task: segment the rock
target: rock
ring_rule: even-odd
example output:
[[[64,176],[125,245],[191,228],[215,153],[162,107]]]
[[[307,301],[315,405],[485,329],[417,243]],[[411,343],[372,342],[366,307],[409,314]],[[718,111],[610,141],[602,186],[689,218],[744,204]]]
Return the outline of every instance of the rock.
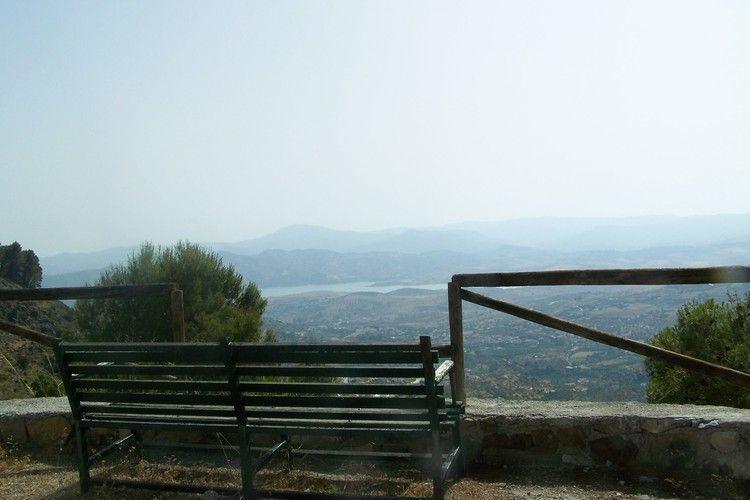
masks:
[[[719,425],[719,421],[715,419],[708,422],[702,422],[698,424],[698,429],[703,429],[713,427],[718,427]]]

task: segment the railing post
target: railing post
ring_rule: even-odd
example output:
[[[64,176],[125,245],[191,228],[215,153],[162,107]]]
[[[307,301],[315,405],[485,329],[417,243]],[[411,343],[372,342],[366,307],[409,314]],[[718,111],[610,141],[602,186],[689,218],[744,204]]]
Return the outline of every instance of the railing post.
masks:
[[[170,306],[173,330],[173,342],[185,342],[186,331],[185,330],[184,305],[183,300],[183,291],[174,286],[170,293]]]
[[[462,302],[460,291],[460,287],[455,282],[448,282],[448,309],[451,351],[452,360],[454,364],[455,380],[455,389],[454,400],[458,400],[465,404],[466,399],[465,388],[464,357]]]

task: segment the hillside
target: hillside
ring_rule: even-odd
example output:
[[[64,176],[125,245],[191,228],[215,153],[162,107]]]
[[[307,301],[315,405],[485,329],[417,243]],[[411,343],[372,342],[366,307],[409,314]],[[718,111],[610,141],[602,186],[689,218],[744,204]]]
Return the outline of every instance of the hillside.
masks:
[[[464,341],[468,392],[473,396],[521,399],[614,401],[619,400],[644,400],[646,376],[642,357],[467,303],[464,308]],[[270,298],[266,315],[281,340],[311,342],[319,341],[372,342],[415,342],[420,335],[431,335],[434,342],[448,342],[447,298],[444,291],[403,289],[389,293],[313,293]],[[686,302],[711,298],[725,300],[728,292],[747,293],[750,285],[716,285],[709,286],[606,287],[548,287],[483,290],[488,294],[556,316],[644,342],[674,321],[676,311]]]
[[[51,373],[54,363],[54,358],[50,349],[7,333],[0,332],[0,399],[24,398],[33,396],[33,385],[41,371],[46,374]],[[10,301],[0,301],[0,319],[16,323],[52,335],[68,339],[76,338],[77,334],[71,310],[60,301],[21,302]],[[16,284],[0,279],[0,288],[17,288]]]

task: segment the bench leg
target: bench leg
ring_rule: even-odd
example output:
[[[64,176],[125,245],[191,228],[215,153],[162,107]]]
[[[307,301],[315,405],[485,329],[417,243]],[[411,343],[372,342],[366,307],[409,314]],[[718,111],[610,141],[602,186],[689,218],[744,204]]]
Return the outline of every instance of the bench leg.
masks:
[[[444,494],[442,476],[442,449],[440,443],[439,431],[433,430],[432,437],[432,450],[433,472],[433,499],[442,499]]]
[[[461,445],[460,420],[454,426],[452,430],[453,444],[454,449],[460,446],[459,457],[456,458],[460,461],[457,465],[458,469],[458,475],[460,476],[466,473],[466,456],[464,452],[464,449]]]
[[[90,488],[91,481],[89,467],[89,460],[86,439],[86,429],[82,427],[77,421],[75,424],[76,446],[76,452],[78,464],[80,492],[84,495]]]
[[[243,427],[238,434],[240,456],[242,487],[242,498],[246,500],[253,498],[253,465],[250,453],[249,442],[247,434],[247,430]]]

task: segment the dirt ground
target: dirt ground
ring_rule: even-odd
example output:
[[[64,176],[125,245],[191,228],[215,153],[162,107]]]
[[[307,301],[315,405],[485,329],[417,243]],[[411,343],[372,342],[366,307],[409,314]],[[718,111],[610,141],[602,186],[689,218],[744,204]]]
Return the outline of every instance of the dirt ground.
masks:
[[[584,470],[578,472],[513,470],[509,468],[471,470],[467,476],[450,484],[446,495],[447,499],[606,499],[689,498],[746,498],[749,492],[736,484],[717,477],[702,478],[693,483],[640,476],[634,477],[620,477]],[[325,463],[298,460],[293,471],[286,471],[283,463],[276,464],[258,474],[256,484],[258,488],[379,495],[431,496],[431,482],[421,472],[389,465]],[[188,494],[96,486],[83,498],[78,492],[78,478],[73,459],[65,455],[53,456],[0,447],[0,499],[79,499],[84,498],[171,499],[227,498],[210,491],[202,494]],[[169,455],[147,460],[134,453],[128,453],[94,468],[92,476],[111,478],[135,478],[164,482],[176,482],[239,486],[240,480],[235,458],[227,456],[206,462],[186,461]]]

